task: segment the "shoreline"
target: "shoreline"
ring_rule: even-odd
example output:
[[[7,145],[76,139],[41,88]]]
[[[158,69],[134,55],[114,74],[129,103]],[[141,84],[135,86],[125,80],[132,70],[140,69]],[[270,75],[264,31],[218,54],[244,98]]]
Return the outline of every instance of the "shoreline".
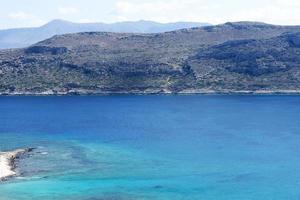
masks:
[[[21,156],[34,150],[32,149],[34,148],[27,148],[25,149],[18,149],[11,151],[4,152],[0,152],[0,182],[3,181],[7,180],[7,179],[17,175],[16,168],[16,162],[20,157]]]
[[[0,91],[0,96],[99,96],[122,95],[251,95],[300,95],[300,90],[252,90],[254,91],[246,90],[239,90],[235,91],[227,90],[220,90],[194,89],[190,89],[192,90],[186,89],[188,90],[184,90],[176,92],[166,90],[164,91],[159,90],[145,91],[118,91],[114,92],[98,91],[86,91],[78,90],[80,91],[57,92],[48,92],[50,91],[42,92],[19,92],[7,93],[5,92],[1,93]]]

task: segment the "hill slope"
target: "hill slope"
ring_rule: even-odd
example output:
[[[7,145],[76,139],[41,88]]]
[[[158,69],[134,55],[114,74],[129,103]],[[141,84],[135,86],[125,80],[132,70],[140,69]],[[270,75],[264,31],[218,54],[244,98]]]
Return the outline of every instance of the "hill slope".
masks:
[[[149,21],[126,22],[122,22],[110,24],[100,23],[74,23],[66,21],[60,20],[54,20],[41,27],[33,28],[22,28],[16,29],[0,30],[0,49],[13,48],[17,48],[26,47],[40,41],[51,37],[57,35],[69,33],[88,32],[94,31],[111,32],[118,32],[141,33],[157,33],[176,30],[179,29],[187,28],[204,26],[208,26],[210,24],[206,23],[183,22],[171,23],[166,23],[166,24]]]
[[[190,59],[188,62],[194,72],[199,84],[207,85],[214,90],[219,91],[226,90],[233,91],[237,90],[254,91],[259,90],[267,92],[277,91],[285,92],[300,91],[300,31],[299,33],[285,34],[270,39],[256,40],[245,40],[231,41],[198,51],[197,55]]]
[[[244,23],[228,23],[223,25],[199,28],[187,29],[157,34],[102,33],[95,32],[71,34],[56,36],[25,49],[9,50],[0,51],[0,94],[74,94],[127,93],[156,93],[221,92],[296,92],[300,91],[300,62],[299,58],[300,52],[299,44],[300,36],[300,27],[292,27],[276,26],[258,23]]]

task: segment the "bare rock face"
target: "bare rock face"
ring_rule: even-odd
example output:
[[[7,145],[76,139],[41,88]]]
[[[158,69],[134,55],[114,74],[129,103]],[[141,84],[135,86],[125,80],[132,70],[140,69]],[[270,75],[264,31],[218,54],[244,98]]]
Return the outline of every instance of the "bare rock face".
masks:
[[[277,26],[260,23],[244,22],[237,23],[227,23],[223,25],[186,29],[157,34],[139,34],[94,32],[60,35],[43,41],[24,49],[8,50],[0,51],[0,94],[38,94],[43,95],[64,94],[145,93],[159,93],[212,92],[248,92],[266,91],[271,92],[300,91],[300,77],[299,26]]]
[[[23,155],[33,151],[35,149],[33,148],[28,148],[24,149],[19,149],[7,152],[0,152],[0,181],[4,181],[13,176],[16,176],[17,174],[16,170],[15,172],[16,166],[16,160],[20,158]]]

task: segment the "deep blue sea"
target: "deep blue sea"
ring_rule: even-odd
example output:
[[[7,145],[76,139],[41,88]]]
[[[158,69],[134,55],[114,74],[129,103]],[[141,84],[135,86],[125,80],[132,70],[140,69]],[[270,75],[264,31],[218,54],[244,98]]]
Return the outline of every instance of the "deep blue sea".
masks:
[[[22,176],[0,183],[0,200],[148,200],[300,200],[300,96],[205,96],[199,95],[177,96],[129,96],[51,97],[0,97],[0,151],[26,147],[36,147],[35,151],[18,162],[18,169]]]

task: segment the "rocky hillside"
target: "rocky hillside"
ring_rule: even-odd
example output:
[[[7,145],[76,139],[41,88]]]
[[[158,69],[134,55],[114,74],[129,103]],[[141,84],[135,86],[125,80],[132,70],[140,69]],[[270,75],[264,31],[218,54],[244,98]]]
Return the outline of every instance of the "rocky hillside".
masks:
[[[188,29],[157,34],[136,34],[91,32],[56,36],[24,49],[0,51],[0,93],[5,94],[90,94],[113,93],[186,93],[193,92],[200,93],[215,92],[224,93],[247,92],[300,92],[300,27],[294,26],[276,26],[259,23],[241,22],[239,23],[227,23],[223,25]]]
[[[300,33],[288,33],[274,38],[257,40],[250,39],[244,40],[230,41],[204,49],[199,50],[196,56],[187,60],[192,69],[200,85],[209,85],[214,90],[220,91],[226,89],[230,91],[240,90],[251,91],[263,90],[272,92],[273,91],[300,92]]]

